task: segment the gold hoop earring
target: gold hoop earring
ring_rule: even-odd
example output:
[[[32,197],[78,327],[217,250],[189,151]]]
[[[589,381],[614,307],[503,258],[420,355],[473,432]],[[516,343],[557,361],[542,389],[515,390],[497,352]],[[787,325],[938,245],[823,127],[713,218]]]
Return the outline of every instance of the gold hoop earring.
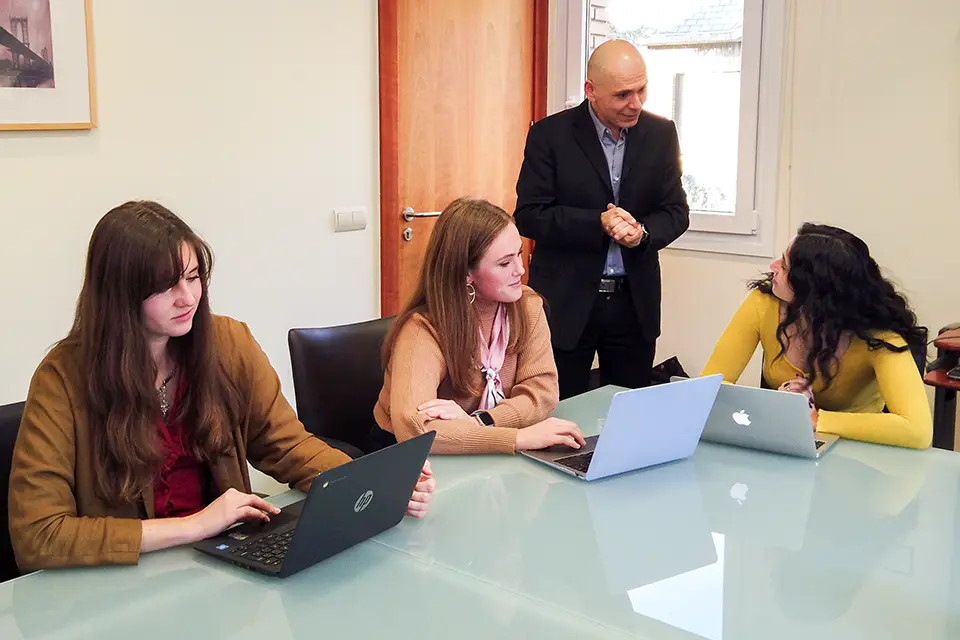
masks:
[[[476,291],[474,285],[471,283],[467,283],[466,287],[467,289],[467,295],[469,300],[469,304],[474,304],[476,297]]]

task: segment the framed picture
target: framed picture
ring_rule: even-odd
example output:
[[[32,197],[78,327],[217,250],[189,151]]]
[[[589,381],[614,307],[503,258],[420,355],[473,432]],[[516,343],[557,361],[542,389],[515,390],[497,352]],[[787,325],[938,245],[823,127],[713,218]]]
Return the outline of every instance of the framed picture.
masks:
[[[0,130],[92,129],[96,127],[95,89],[91,0],[0,0]]]

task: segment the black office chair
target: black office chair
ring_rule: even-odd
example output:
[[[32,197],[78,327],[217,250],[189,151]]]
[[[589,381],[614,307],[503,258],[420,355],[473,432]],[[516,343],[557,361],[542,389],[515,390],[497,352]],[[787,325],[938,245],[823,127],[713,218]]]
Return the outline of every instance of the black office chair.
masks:
[[[8,499],[9,483],[13,453],[25,402],[17,403],[0,406],[0,582],[18,577],[20,573],[16,564],[9,533],[8,510]]]
[[[292,366],[295,396],[299,419],[310,432],[355,458],[370,452],[375,448],[369,440],[370,431],[374,424],[373,412],[383,381],[381,358],[382,344],[393,318],[389,317],[360,323],[324,328],[295,328],[287,333]]]

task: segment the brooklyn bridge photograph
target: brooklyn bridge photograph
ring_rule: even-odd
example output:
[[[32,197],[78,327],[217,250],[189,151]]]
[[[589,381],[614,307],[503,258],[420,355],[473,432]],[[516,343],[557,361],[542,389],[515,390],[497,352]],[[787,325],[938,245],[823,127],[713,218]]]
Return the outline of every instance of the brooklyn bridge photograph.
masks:
[[[50,4],[50,0],[0,0],[0,88],[20,87],[27,88],[51,88],[55,87]]]

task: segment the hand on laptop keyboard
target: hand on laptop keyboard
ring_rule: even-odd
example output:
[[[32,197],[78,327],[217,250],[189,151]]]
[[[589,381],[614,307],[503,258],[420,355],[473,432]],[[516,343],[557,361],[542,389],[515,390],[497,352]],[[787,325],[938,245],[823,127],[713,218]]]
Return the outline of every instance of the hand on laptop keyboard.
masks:
[[[516,450],[538,450],[557,445],[566,445],[574,449],[578,449],[585,444],[585,440],[580,430],[575,423],[560,418],[550,417],[545,420],[517,431]]]
[[[238,522],[253,521],[259,520],[269,522],[271,515],[280,514],[280,508],[267,502],[261,497],[251,494],[245,494],[231,487],[213,502],[201,511],[190,517],[197,528],[198,536],[194,542],[217,535]]]

